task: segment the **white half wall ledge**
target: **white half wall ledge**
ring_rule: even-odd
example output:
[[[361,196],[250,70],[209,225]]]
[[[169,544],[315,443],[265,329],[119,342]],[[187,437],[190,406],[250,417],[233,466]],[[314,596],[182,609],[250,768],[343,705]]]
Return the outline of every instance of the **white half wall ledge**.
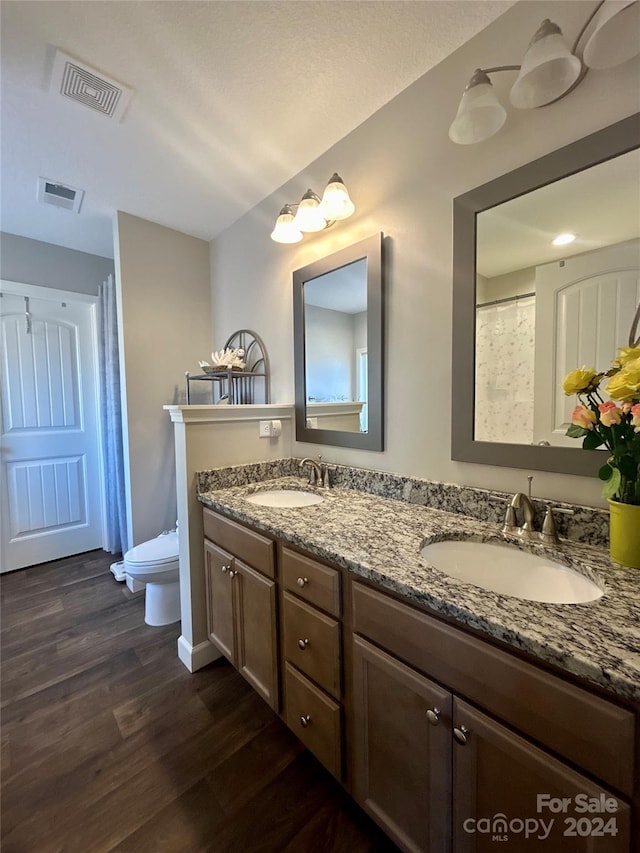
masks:
[[[202,668],[208,664],[223,657],[221,653],[209,640],[192,646],[184,636],[180,636],[177,642],[178,652],[178,656],[180,660],[188,670],[192,673]]]
[[[294,404],[262,404],[214,405],[166,405],[162,407],[169,413],[172,423],[226,423],[240,421],[258,421],[262,419],[279,419],[284,420],[293,419],[294,413]]]

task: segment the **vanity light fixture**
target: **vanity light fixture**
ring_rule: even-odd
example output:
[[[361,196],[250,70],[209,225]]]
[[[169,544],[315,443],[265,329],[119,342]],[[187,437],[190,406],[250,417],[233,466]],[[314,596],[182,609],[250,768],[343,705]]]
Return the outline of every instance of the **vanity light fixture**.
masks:
[[[560,246],[567,245],[575,241],[577,235],[570,233],[561,233],[555,237],[552,241],[552,245],[556,246]]]
[[[328,182],[321,199],[310,187],[304,194],[299,203],[283,205],[270,238],[276,242],[283,243],[295,243],[301,241],[304,233],[318,232],[331,226],[337,221],[350,217],[356,210],[344,183],[338,173],[334,173]],[[294,208],[298,209],[294,215]]]
[[[603,69],[621,64],[640,52],[640,0],[601,0],[583,25],[571,49],[565,41],[560,27],[548,19],[544,20],[532,38],[521,65],[504,65],[475,70],[464,92],[455,118],[449,129],[449,138],[457,144],[474,144],[489,138],[499,131],[506,121],[507,113],[495,94],[489,75],[498,72],[517,71],[518,75],[511,89],[509,99],[513,106],[520,109],[531,109],[541,107],[562,99],[580,83],[590,68]],[[591,26],[590,33],[582,54],[578,54],[578,47],[584,35]]]

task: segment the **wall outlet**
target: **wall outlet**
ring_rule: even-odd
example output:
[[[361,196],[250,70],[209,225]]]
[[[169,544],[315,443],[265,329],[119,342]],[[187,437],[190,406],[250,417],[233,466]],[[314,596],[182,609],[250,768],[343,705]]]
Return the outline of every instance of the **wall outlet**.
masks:
[[[280,420],[267,420],[259,422],[259,438],[275,438],[280,436],[282,431],[282,425]]]

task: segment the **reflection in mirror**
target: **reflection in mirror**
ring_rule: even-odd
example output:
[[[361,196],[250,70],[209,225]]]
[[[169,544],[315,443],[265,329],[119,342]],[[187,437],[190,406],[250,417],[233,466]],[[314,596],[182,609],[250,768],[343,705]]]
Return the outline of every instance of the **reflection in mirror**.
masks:
[[[305,333],[307,427],[363,432],[367,432],[367,291],[366,258],[327,273],[304,283],[304,311]]]
[[[640,299],[639,270],[640,179],[640,114],[635,114],[454,199],[453,378],[452,460],[593,476],[602,464],[601,451],[586,451],[564,435],[576,399],[564,397],[561,385],[565,374],[584,365],[606,371],[617,347],[626,345],[635,309]]]
[[[581,450],[581,444],[566,436],[576,398],[564,396],[561,382],[568,372],[583,365],[607,370],[618,348],[627,345],[629,329],[640,295],[640,190],[640,153],[637,149],[480,213],[477,218],[476,293],[476,370],[474,439],[482,441],[563,446]]]
[[[294,332],[296,407],[296,437],[299,441],[376,450],[383,449],[382,378],[382,235],[378,234],[294,272]]]

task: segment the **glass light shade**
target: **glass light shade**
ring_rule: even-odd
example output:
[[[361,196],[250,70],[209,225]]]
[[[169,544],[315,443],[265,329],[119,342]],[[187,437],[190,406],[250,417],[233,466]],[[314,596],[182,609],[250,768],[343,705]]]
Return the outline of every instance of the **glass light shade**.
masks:
[[[325,220],[333,221],[346,219],[354,213],[355,207],[352,201],[341,177],[336,173],[334,173],[324,191],[320,207]]]
[[[510,101],[516,108],[529,109],[543,106],[552,102],[568,92],[581,75],[582,65],[580,59],[572,54],[567,46],[559,27],[546,19],[534,36],[525,55],[519,74],[510,92]]]
[[[594,19],[595,27],[585,47],[583,58],[585,64],[591,68],[602,69],[616,66],[625,62],[640,52],[640,3],[635,0],[605,0]]]
[[[449,136],[452,141],[459,144],[474,144],[491,137],[500,130],[506,119],[506,111],[500,103],[486,74],[480,70],[476,70],[461,99],[456,116],[449,129]]]
[[[300,201],[297,212],[294,219],[295,226],[302,232],[315,232],[320,231],[326,228],[327,223],[320,209],[320,198],[309,188]]]
[[[276,242],[288,244],[299,242],[303,239],[303,235],[294,223],[294,215],[292,209],[289,205],[285,205],[282,209],[277,219],[274,229],[271,234],[271,239]]]

